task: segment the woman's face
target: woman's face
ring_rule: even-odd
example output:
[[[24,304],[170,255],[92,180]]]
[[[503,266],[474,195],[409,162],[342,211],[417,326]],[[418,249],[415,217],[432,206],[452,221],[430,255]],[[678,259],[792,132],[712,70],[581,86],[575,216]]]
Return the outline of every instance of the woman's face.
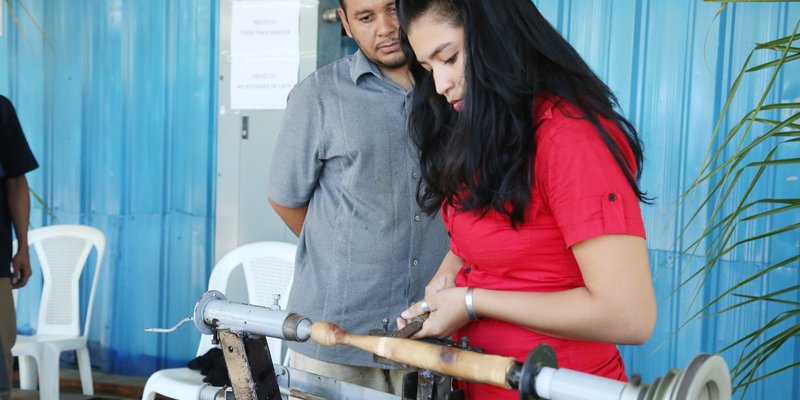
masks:
[[[447,18],[441,16],[434,12],[428,12],[415,20],[410,24],[407,34],[411,46],[421,66],[432,73],[437,93],[445,97],[456,111],[461,111],[466,93],[464,74],[466,59],[464,49],[464,30],[462,26],[455,25]]]

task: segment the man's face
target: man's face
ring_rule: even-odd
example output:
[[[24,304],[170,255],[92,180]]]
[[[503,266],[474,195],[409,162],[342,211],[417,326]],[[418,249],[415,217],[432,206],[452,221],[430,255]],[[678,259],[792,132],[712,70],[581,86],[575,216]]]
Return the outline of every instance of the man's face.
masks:
[[[350,37],[354,39],[363,53],[372,61],[380,67],[391,69],[399,68],[405,65],[405,56],[399,44],[399,24],[396,13],[395,0],[345,0],[346,11],[340,8],[338,11],[346,32]]]

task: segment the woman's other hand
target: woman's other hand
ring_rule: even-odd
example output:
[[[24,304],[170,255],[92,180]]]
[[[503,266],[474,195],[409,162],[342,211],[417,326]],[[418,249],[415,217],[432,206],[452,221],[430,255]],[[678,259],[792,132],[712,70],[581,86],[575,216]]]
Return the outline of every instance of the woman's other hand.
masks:
[[[444,289],[455,287],[455,279],[457,274],[464,264],[464,260],[450,251],[445,256],[437,272],[433,277],[430,282],[425,288],[425,297],[427,298],[435,294]]]
[[[457,330],[470,322],[466,307],[465,299],[467,287],[449,287],[440,290],[424,299],[430,311],[428,318],[424,323],[421,330],[410,338],[415,339],[428,337],[443,338],[449,338]],[[422,301],[412,305],[397,318],[398,327],[402,329],[411,319],[424,313]]]

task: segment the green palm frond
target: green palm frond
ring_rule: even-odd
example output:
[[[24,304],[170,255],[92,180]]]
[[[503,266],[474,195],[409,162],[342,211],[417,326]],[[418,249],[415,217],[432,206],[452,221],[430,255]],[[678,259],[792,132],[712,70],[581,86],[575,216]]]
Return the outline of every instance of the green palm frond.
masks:
[[[47,36],[43,30],[29,11],[22,0],[15,0],[15,1],[26,15],[35,28],[40,34],[44,40],[48,47],[52,47]],[[24,30],[20,20],[16,11],[12,4],[12,0],[5,0],[5,3],[17,27],[28,45],[31,45],[28,37]]]
[[[800,158],[797,154],[797,147],[800,142],[800,105],[796,100],[769,104],[767,98],[774,98],[773,88],[787,65],[800,59],[800,19],[791,35],[754,46],[732,84],[712,134],[711,145],[705,155],[697,177],[679,198],[678,202],[686,202],[701,188],[708,190],[697,199],[699,206],[694,205],[678,236],[684,240],[690,226],[705,216],[709,222],[696,237],[690,238],[682,248],[683,253],[703,257],[704,263],[674,289],[673,294],[692,282],[698,283],[689,310],[699,300],[705,285],[722,263],[748,244],[800,233],[800,197],[771,198],[758,195],[756,189],[770,183],[766,180],[779,168],[799,170]],[[751,385],[800,366],[798,361],[777,367],[767,361],[800,334],[800,305],[797,301],[800,285],[793,282],[787,287],[756,296],[745,293],[758,281],[800,264],[800,253],[776,262],[767,262],[756,271],[720,289],[720,293],[691,313],[682,326],[698,318],[715,318],[749,306],[772,304],[779,306],[769,308],[761,306],[760,310],[779,310],[763,316],[767,323],[727,345],[720,351],[739,351],[738,360],[731,370],[735,390],[743,396]],[[763,93],[754,99],[755,107],[740,116],[731,115],[732,106],[744,78],[754,73],[769,74]],[[768,52],[767,61],[753,65],[753,60],[763,52]],[[722,134],[726,121],[735,121],[731,127]],[[756,231],[752,228],[756,222],[759,227]]]
[[[796,320],[800,314],[800,310],[796,306],[794,309],[777,315],[764,326],[751,332],[739,340],[726,347],[723,351],[745,342],[744,347],[736,364],[731,370],[732,378],[736,383],[734,389],[743,391],[742,398],[751,384],[800,365],[800,363],[793,363],[758,376],[758,370],[788,342],[794,339],[800,332],[800,324],[795,324],[774,334],[769,331],[779,328],[788,321]],[[773,301],[768,298],[753,296],[756,300],[765,301]],[[767,337],[763,343],[756,344],[761,337]]]
[[[789,294],[793,294],[800,289],[800,285],[797,285],[786,288],[761,296],[740,295],[732,293],[735,288],[729,289],[719,297],[730,295],[739,298],[745,298],[746,300],[740,302],[711,314],[703,316],[703,318],[709,318],[721,315],[727,312],[761,301],[770,299],[775,302],[780,303],[784,303],[793,306],[800,306],[800,302],[779,299],[778,296]],[[760,277],[776,268],[784,266],[795,261],[800,260],[800,255],[770,267],[769,271],[765,271],[757,276],[752,276],[748,283],[756,278]],[[737,284],[737,288],[741,286]],[[699,313],[694,316],[699,316]],[[741,282],[743,284],[748,282]]]
[[[36,200],[42,207],[45,212],[50,218],[52,222],[56,223],[60,222],[58,218],[55,214],[52,209],[38,193],[31,188],[29,190],[32,195]]]
[[[746,164],[743,168],[738,167],[758,145],[771,138],[785,136],[786,132],[778,130],[788,125],[787,121],[791,120],[800,119],[800,114],[792,117],[757,138],[751,143],[735,153],[728,159],[723,162],[728,168],[735,171],[729,181],[721,180],[712,186],[707,197],[702,200],[701,204],[693,213],[684,229],[698,217],[714,199],[717,205],[713,210],[710,221],[720,220],[716,223],[708,225],[697,238],[684,247],[684,252],[694,254],[701,245],[709,241],[707,250],[703,255],[708,260],[704,266],[693,273],[690,277],[673,289],[673,295],[689,282],[703,274],[703,284],[713,270],[713,266],[724,256],[734,249],[739,243],[729,248],[726,247],[740,222],[752,220],[756,216],[746,216],[747,211],[756,205],[765,204],[773,204],[781,202],[791,204],[800,201],[799,199],[761,199],[745,204],[741,204],[747,200],[766,169],[765,165],[786,164],[786,159],[777,164],[771,159],[781,146],[796,141],[800,139],[790,139],[773,146],[764,161]],[[733,212],[723,217],[718,216],[729,199],[731,194],[748,167],[760,167],[751,181]],[[787,208],[780,208],[769,210],[767,215],[791,211],[796,208],[791,206]],[[722,167],[718,167],[712,170],[718,173],[722,172]],[[693,304],[700,292],[696,292],[691,304]],[[698,178],[699,179],[710,179],[711,175]],[[720,230],[721,234],[715,235]],[[714,198],[715,193],[718,197]]]

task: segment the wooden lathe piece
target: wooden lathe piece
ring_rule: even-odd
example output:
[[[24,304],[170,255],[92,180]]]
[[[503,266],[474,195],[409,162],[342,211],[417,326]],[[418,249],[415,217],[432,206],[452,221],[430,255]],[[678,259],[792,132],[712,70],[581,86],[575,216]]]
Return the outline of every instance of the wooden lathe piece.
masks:
[[[474,382],[491,384],[496,386],[512,389],[506,379],[507,373],[516,362],[513,358],[478,353],[461,349],[437,345],[408,339],[352,334],[331,323],[323,322],[315,322],[311,330],[311,339],[320,345],[329,346],[344,344],[358,348],[399,363],[423,369],[427,369],[446,375]]]

